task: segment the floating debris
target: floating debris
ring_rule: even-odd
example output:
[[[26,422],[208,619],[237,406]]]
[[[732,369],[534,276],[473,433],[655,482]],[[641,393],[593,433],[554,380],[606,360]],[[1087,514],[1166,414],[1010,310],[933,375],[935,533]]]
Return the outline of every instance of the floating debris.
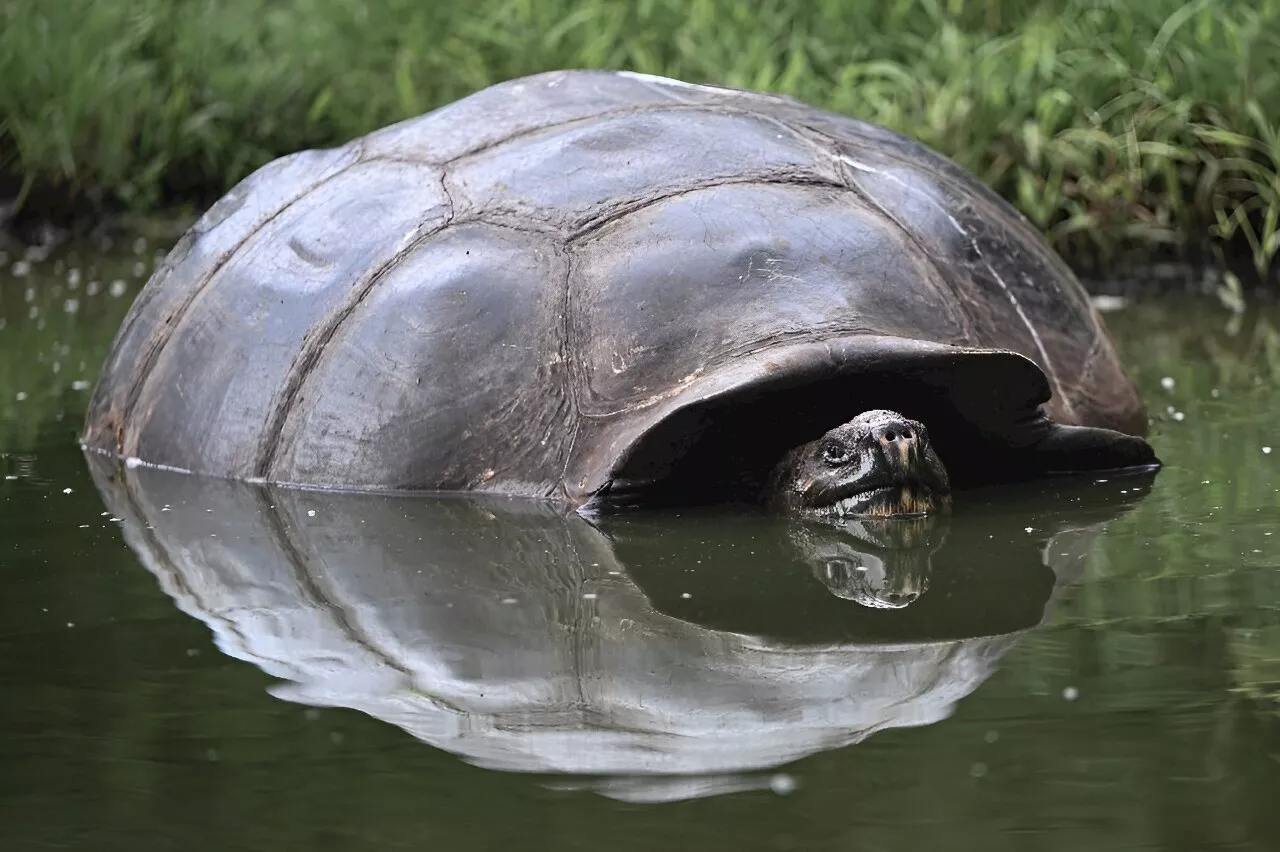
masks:
[[[1127,307],[1130,303],[1129,299],[1122,296],[1103,294],[1092,296],[1092,301],[1097,310],[1104,313],[1119,311]]]
[[[771,791],[778,795],[787,795],[797,790],[798,784],[795,778],[789,774],[785,773],[777,773],[770,778],[769,785]]]

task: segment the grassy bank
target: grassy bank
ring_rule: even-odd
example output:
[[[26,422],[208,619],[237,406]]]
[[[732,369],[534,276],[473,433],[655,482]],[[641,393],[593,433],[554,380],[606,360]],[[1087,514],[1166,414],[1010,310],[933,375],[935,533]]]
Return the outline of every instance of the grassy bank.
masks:
[[[1106,260],[1122,247],[1192,249],[1232,242],[1263,268],[1280,252],[1280,0],[967,0],[640,0],[630,3],[589,0],[137,0],[111,4],[80,0],[10,0],[0,7],[0,169],[14,193],[147,211],[179,203],[201,206],[265,160],[299,148],[330,145],[452,100],[500,79],[561,67],[627,68],[688,79],[783,92],[905,132],[953,157],[1015,203],[1071,258]]]

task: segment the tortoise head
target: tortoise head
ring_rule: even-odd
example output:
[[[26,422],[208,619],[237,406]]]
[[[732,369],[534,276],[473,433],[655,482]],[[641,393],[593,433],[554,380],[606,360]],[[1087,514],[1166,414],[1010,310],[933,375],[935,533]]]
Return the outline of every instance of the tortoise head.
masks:
[[[950,500],[950,484],[946,468],[932,446],[925,425],[895,412],[879,409],[866,412],[787,453],[772,472],[769,499],[776,506],[803,514],[833,517],[919,515],[946,509]]]

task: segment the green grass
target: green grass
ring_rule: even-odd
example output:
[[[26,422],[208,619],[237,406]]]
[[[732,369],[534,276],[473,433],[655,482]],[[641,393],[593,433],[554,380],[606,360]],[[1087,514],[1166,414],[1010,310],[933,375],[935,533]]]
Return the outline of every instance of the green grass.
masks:
[[[1070,258],[1106,262],[1124,248],[1198,251],[1213,246],[1243,247],[1257,269],[1268,267],[1280,251],[1280,0],[1066,0],[1057,3],[1026,0],[637,0],[628,4],[603,0],[382,0],[135,0],[119,4],[82,0],[9,0],[0,7],[0,170],[16,187],[145,212],[181,203],[201,205],[268,159],[301,148],[332,145],[510,77],[561,67],[627,68],[687,79],[783,92],[905,132],[951,156],[1012,201]]]

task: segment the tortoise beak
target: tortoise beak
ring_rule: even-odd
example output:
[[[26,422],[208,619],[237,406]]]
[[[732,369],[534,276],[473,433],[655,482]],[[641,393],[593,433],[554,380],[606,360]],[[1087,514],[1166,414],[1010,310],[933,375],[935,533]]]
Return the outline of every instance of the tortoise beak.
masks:
[[[945,510],[950,504],[950,495],[916,483],[892,485],[875,489],[845,500],[838,504],[855,510],[852,514],[874,517],[896,517],[925,515]]]

